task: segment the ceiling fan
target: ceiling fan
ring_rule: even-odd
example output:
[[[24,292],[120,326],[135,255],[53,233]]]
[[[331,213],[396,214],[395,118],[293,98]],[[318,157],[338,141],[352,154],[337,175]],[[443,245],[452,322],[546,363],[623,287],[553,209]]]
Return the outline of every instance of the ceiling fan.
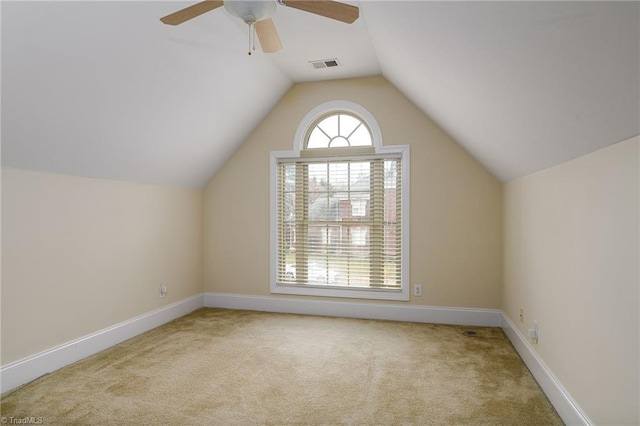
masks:
[[[290,7],[347,23],[353,23],[359,16],[359,8],[351,5],[330,0],[255,0],[251,1],[243,0],[205,0],[161,18],[162,22],[169,25],[178,25],[205,13],[223,6],[227,11],[243,20],[252,29],[252,33],[257,34],[264,53],[273,53],[278,51],[283,47],[271,17],[275,12],[278,5]]]

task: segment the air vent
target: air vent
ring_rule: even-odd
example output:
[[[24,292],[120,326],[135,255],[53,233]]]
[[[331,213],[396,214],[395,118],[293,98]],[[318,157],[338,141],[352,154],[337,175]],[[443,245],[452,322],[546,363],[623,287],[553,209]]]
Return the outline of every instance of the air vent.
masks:
[[[333,58],[334,59],[317,60],[308,62],[316,69],[320,69],[325,68],[336,67],[340,65],[337,59]]]

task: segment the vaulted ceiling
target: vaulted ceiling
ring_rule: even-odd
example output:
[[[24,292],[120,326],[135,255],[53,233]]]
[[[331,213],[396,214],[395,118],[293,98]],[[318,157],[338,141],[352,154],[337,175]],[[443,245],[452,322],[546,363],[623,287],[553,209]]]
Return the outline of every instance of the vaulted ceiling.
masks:
[[[347,2],[360,7],[360,18],[351,26],[280,5],[273,19],[285,48],[278,53],[248,55],[249,39],[245,24],[220,8],[176,27],[163,25],[158,18],[196,2],[2,2],[2,166],[140,182],[196,187],[204,186],[293,83],[382,74],[501,180],[508,181],[640,134],[640,2],[472,2],[373,1]],[[337,58],[340,67],[315,69],[308,61]]]

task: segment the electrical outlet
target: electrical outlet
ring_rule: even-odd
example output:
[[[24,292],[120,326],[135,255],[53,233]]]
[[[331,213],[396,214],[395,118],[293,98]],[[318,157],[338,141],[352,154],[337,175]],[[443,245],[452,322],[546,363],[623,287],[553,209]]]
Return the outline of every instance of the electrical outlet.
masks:
[[[420,284],[414,284],[413,289],[413,295],[417,297],[421,297],[423,293],[422,292],[422,285]]]
[[[524,323],[524,308],[520,307],[519,312],[519,321],[522,323]]]
[[[159,298],[163,298],[166,296],[167,292],[167,286],[162,283],[161,283],[159,287],[158,294]]]
[[[533,321],[534,328],[530,329],[528,329],[528,336],[531,340],[533,344],[537,344],[538,342],[539,336],[538,325],[538,321]]]

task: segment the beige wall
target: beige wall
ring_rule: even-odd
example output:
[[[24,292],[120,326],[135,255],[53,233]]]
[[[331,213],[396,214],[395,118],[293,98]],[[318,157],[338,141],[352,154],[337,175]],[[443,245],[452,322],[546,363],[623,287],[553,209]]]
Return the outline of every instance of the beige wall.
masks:
[[[591,419],[597,424],[638,424],[640,420],[638,411],[640,354],[639,349],[639,234],[640,230],[639,193],[639,137],[632,139],[557,166],[508,183],[504,189],[504,269],[503,310],[525,335],[533,320],[539,320],[539,343],[533,347]],[[518,321],[520,307],[524,308],[524,324]]]
[[[202,191],[3,169],[2,178],[2,365],[56,346],[196,294],[202,293]],[[157,293],[160,282],[167,284],[169,292],[165,298],[159,300]]]
[[[424,284],[424,297],[412,298],[411,303],[443,306],[499,308],[502,265],[502,227],[501,184],[406,98],[382,77],[354,79],[294,85],[206,187],[204,199],[204,291],[257,295],[269,295],[269,225],[269,153],[273,150],[291,150],[296,129],[306,114],[318,105],[331,100],[346,100],[360,104],[374,116],[381,128],[385,145],[410,144],[411,151],[411,282]]]

